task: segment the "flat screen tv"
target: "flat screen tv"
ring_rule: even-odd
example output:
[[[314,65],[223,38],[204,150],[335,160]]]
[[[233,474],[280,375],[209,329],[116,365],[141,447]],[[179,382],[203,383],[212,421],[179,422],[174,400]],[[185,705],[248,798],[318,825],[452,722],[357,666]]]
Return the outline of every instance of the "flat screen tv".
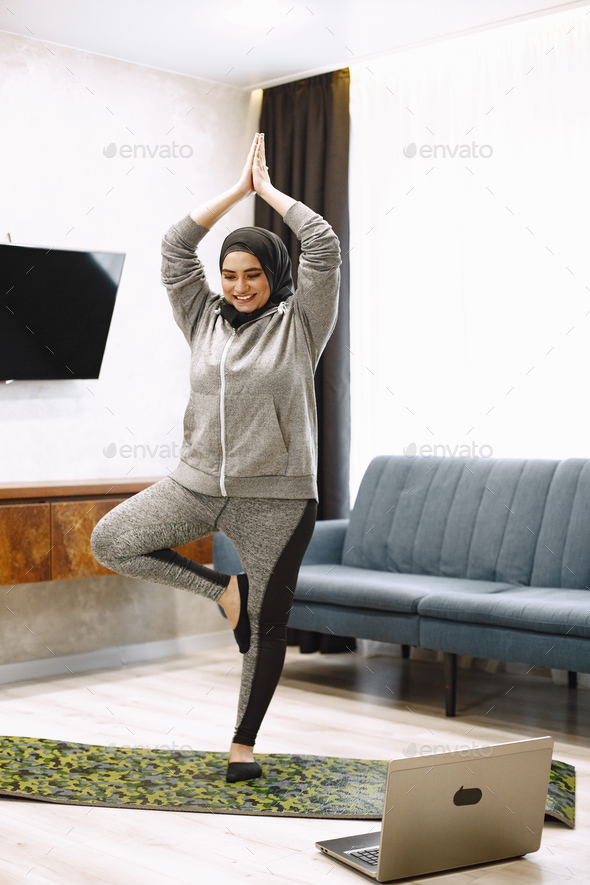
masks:
[[[69,250],[9,243],[0,245],[0,284],[2,288],[2,303],[0,307],[0,381],[62,379],[98,379],[126,253]]]

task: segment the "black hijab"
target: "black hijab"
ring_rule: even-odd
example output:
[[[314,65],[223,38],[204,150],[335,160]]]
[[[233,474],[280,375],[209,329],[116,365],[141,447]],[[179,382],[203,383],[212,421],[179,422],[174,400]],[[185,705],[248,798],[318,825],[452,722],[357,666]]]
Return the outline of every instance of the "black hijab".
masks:
[[[261,315],[272,306],[280,303],[292,294],[294,289],[291,260],[286,247],[282,240],[275,233],[260,227],[245,227],[234,230],[226,237],[221,248],[219,264],[220,272],[227,254],[233,251],[250,252],[258,259],[267,277],[270,288],[270,295],[265,305],[258,309],[250,312],[240,312],[224,298],[221,303],[221,315],[236,329],[244,323]]]

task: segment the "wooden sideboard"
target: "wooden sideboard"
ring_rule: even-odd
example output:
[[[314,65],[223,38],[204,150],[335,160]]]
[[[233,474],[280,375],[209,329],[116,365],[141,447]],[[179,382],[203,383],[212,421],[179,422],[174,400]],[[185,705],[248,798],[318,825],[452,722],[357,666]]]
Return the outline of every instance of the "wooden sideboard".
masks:
[[[0,586],[116,574],[96,561],[90,546],[90,536],[95,525],[110,510],[126,499],[157,482],[161,477],[128,480],[124,479],[0,484]],[[212,563],[212,534],[208,537],[174,549],[186,557],[203,564]]]

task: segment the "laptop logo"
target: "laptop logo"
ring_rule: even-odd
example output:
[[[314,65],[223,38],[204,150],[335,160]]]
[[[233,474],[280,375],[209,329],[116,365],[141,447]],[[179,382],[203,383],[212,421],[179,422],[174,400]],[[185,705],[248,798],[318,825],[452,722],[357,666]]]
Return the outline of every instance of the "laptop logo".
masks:
[[[454,794],[453,801],[456,806],[475,805],[482,799],[482,791],[478,788],[473,788],[465,789],[463,786]]]

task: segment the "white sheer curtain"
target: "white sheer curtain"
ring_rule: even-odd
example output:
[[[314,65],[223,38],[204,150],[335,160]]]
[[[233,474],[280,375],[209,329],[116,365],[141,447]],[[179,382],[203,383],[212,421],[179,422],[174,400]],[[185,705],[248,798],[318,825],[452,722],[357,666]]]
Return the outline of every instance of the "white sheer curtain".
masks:
[[[587,6],[351,66],[351,368],[352,408],[351,503],[355,498],[363,473],[374,455],[417,451],[426,454],[558,458],[590,456],[590,418],[587,405],[590,370],[589,161],[590,10]],[[386,644],[360,641],[363,654],[387,653]],[[463,658],[460,665],[497,669],[497,662]],[[517,673],[528,665],[502,664],[499,669]],[[413,648],[411,657],[432,658],[434,653]],[[566,674],[554,670],[553,679],[563,683]]]
[[[590,355],[589,164],[590,6],[586,6],[351,66],[351,111],[352,133],[350,168],[351,224],[352,503],[367,465],[377,454],[399,454],[410,445],[423,454],[561,458],[590,455],[590,420],[587,407]]]

